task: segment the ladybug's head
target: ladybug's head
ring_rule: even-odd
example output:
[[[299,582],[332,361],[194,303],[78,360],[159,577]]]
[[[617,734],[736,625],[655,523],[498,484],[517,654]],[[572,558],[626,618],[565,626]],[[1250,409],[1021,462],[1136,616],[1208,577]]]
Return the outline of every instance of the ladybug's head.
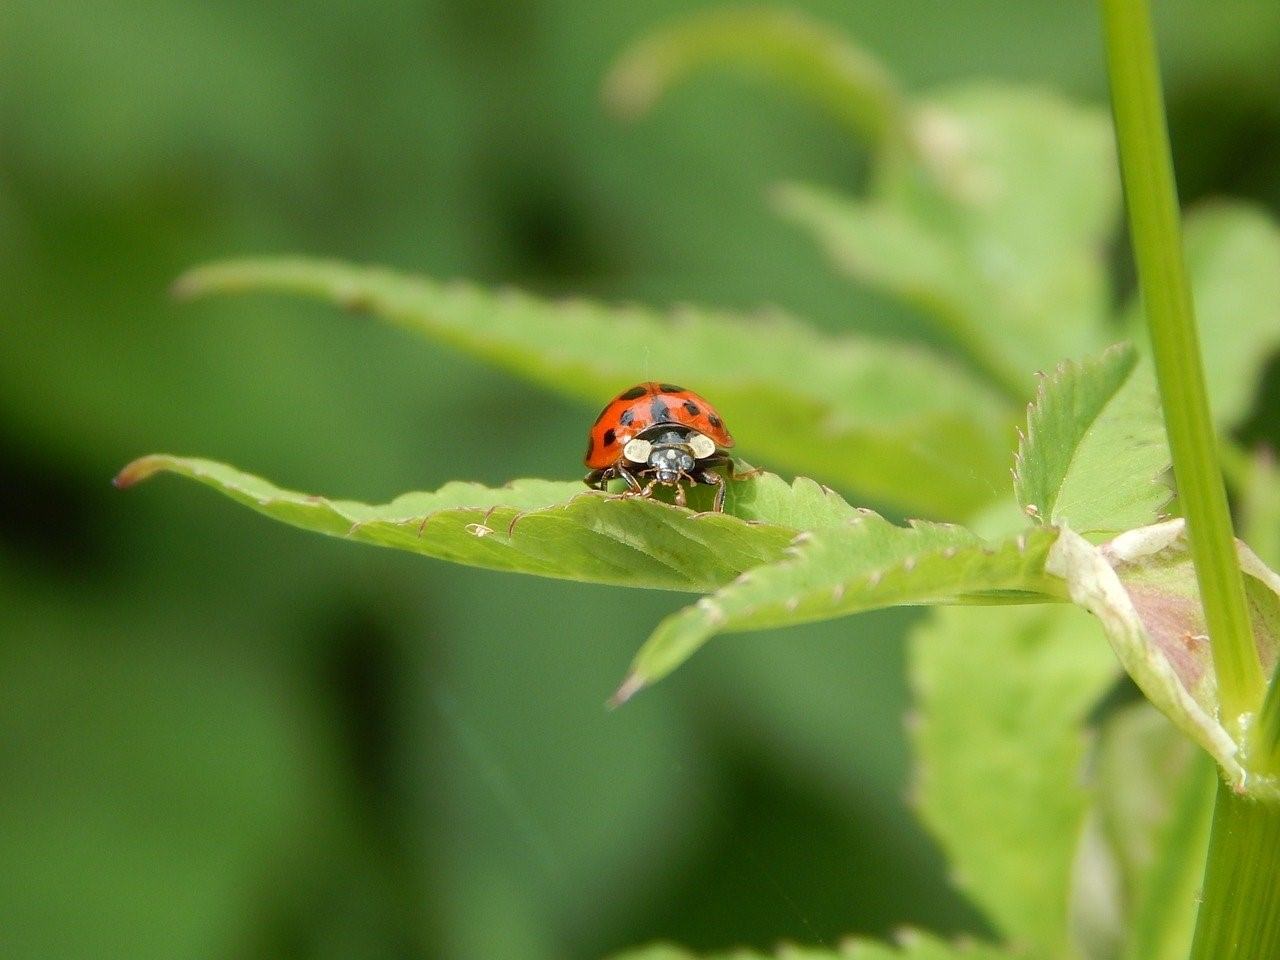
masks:
[[[716,444],[709,438],[687,427],[679,427],[663,424],[642,432],[626,444],[623,451],[623,457],[639,469],[651,474],[659,483],[674,483],[682,476],[689,476],[693,470],[697,461],[706,459],[716,453]]]

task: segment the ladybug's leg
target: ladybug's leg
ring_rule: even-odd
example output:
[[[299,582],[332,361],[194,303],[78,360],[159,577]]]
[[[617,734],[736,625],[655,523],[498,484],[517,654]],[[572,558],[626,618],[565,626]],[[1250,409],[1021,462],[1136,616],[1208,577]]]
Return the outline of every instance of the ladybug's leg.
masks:
[[[716,487],[713,503],[713,512],[723,512],[725,496],[727,487],[726,481],[723,476],[711,469],[703,469],[699,477],[700,482],[711,484]]]
[[[675,485],[675,504],[680,507],[685,507],[687,504],[686,493],[684,485],[677,482]]]
[[[608,482],[612,477],[612,472],[611,468],[593,470],[587,474],[583,481],[588,487],[599,490],[605,490]]]
[[[652,484],[647,488],[643,487],[635,476],[631,472],[621,465],[618,465],[612,468],[618,476],[625,480],[628,485],[628,489],[627,494],[638,494],[643,496],[647,496],[652,488]]]
[[[619,464],[607,469],[610,475],[608,479],[621,478],[627,483],[628,488],[618,493],[610,494],[610,499],[624,499],[637,496],[647,496],[651,490],[652,484],[645,488],[632,472]]]

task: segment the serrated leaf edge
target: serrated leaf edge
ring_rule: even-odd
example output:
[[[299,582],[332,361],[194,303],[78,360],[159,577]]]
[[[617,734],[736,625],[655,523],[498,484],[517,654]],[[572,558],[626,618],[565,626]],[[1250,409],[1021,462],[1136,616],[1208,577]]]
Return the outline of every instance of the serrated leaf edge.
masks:
[[[663,619],[637,654],[628,673],[609,703],[616,707],[675,669],[730,621],[719,600],[721,594],[752,583],[760,569],[746,571],[724,587]],[[888,578],[910,574],[922,563],[934,560],[950,561],[968,555],[994,556],[1009,549],[1021,555],[1029,549],[1029,536],[1046,534],[1048,530],[1033,528],[991,543],[973,534],[971,542],[923,549],[870,571],[862,571],[824,587],[830,607],[838,608],[850,591],[860,588],[876,591]],[[869,520],[879,521],[904,533],[929,529],[953,529],[972,533],[961,525],[910,520],[903,526],[892,525],[879,514],[866,508],[858,508],[858,514],[847,521],[847,527]],[[976,593],[947,590],[923,593],[911,600],[889,600],[879,606],[942,602],[982,602],[978,598],[1009,587]],[[762,569],[776,569],[792,566],[804,559],[805,548],[815,539],[813,533],[805,531],[797,535],[783,552],[782,558]],[[793,615],[805,601],[821,602],[822,590],[808,590],[801,595],[764,604],[768,608],[779,608]],[[702,620],[702,631],[692,631],[668,651],[661,646],[668,637],[681,638],[677,628],[690,620]],[[848,615],[877,607],[874,603],[844,611],[787,620],[787,625]],[[746,629],[761,629],[777,625],[766,618]],[[655,651],[664,654],[648,664],[645,659],[654,657]],[[1049,593],[1040,599],[1055,599]],[[1038,549],[1049,550],[1047,542]]]
[[[1083,360],[1065,359],[1059,362],[1050,374],[1039,373],[1035,397],[1026,406],[1026,427],[1018,429],[1019,442],[1014,455],[1013,477],[1015,498],[1028,516],[1038,523],[1054,524],[1059,521],[1054,512],[1060,490],[1056,493],[1053,505],[1028,503],[1023,490],[1025,479],[1023,472],[1028,452],[1037,441],[1040,433],[1040,412],[1050,389],[1070,375],[1079,375],[1091,367],[1105,364],[1110,356],[1120,353],[1129,353],[1129,368],[1116,391],[1097,410],[1075,444],[1063,476],[1068,476],[1084,440],[1096,422],[1105,412],[1108,405],[1129,381],[1137,368],[1138,356],[1136,349],[1127,341],[1121,341],[1110,346],[1094,357]]]

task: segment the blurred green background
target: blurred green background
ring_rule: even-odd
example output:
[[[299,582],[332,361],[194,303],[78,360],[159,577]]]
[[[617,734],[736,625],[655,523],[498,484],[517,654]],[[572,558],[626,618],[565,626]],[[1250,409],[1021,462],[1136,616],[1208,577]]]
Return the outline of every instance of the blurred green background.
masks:
[[[598,108],[598,80],[627,41],[693,4],[394,0],[263,4],[232,0],[23,0],[5,5],[0,68],[0,953],[3,958],[590,958],[658,937],[702,947],[836,939],[911,924],[982,933],[981,920],[947,887],[945,866],[902,802],[910,771],[903,738],[902,612],[722,642],[622,712],[601,707],[648,628],[684,598],[505,577],[319,538],[279,526],[186,485],[160,483],[124,496],[107,483],[124,461],[150,450],[213,456],[297,489],[376,501],[454,478],[575,477],[585,428],[595,414],[397,332],[308,304],[255,299],[176,307],[164,288],[187,265],[233,254],[308,252],[540,290],[663,303],[780,304],[824,326],[919,338],[924,326],[832,277],[810,244],[768,213],[764,191],[784,177],[855,188],[863,172],[858,150],[817,110],[757,84],[716,76],[682,90],[636,126],[614,123]],[[1254,198],[1280,213],[1280,10],[1274,2],[1158,3],[1183,199],[1221,193]],[[1089,1],[831,0],[790,5],[848,29],[916,89],[972,77],[1047,85],[1096,102],[1105,95],[1096,13]]]

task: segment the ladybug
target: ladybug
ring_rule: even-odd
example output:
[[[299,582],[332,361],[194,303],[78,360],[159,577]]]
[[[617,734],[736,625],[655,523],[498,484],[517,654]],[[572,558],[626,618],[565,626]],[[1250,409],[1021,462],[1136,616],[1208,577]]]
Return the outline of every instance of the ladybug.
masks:
[[[732,459],[724,452],[735,443],[716,410],[702,396],[676,385],[646,381],[623,392],[606,405],[591,428],[584,462],[591,470],[583,481],[590,487],[603,490],[611,479],[621,478],[629,485],[625,495],[650,496],[656,485],[674,486],[677,506],[686,504],[685,485],[708,484],[717,486],[713,509],[722,513],[727,480],[713,468],[727,466],[730,479],[734,476]]]

